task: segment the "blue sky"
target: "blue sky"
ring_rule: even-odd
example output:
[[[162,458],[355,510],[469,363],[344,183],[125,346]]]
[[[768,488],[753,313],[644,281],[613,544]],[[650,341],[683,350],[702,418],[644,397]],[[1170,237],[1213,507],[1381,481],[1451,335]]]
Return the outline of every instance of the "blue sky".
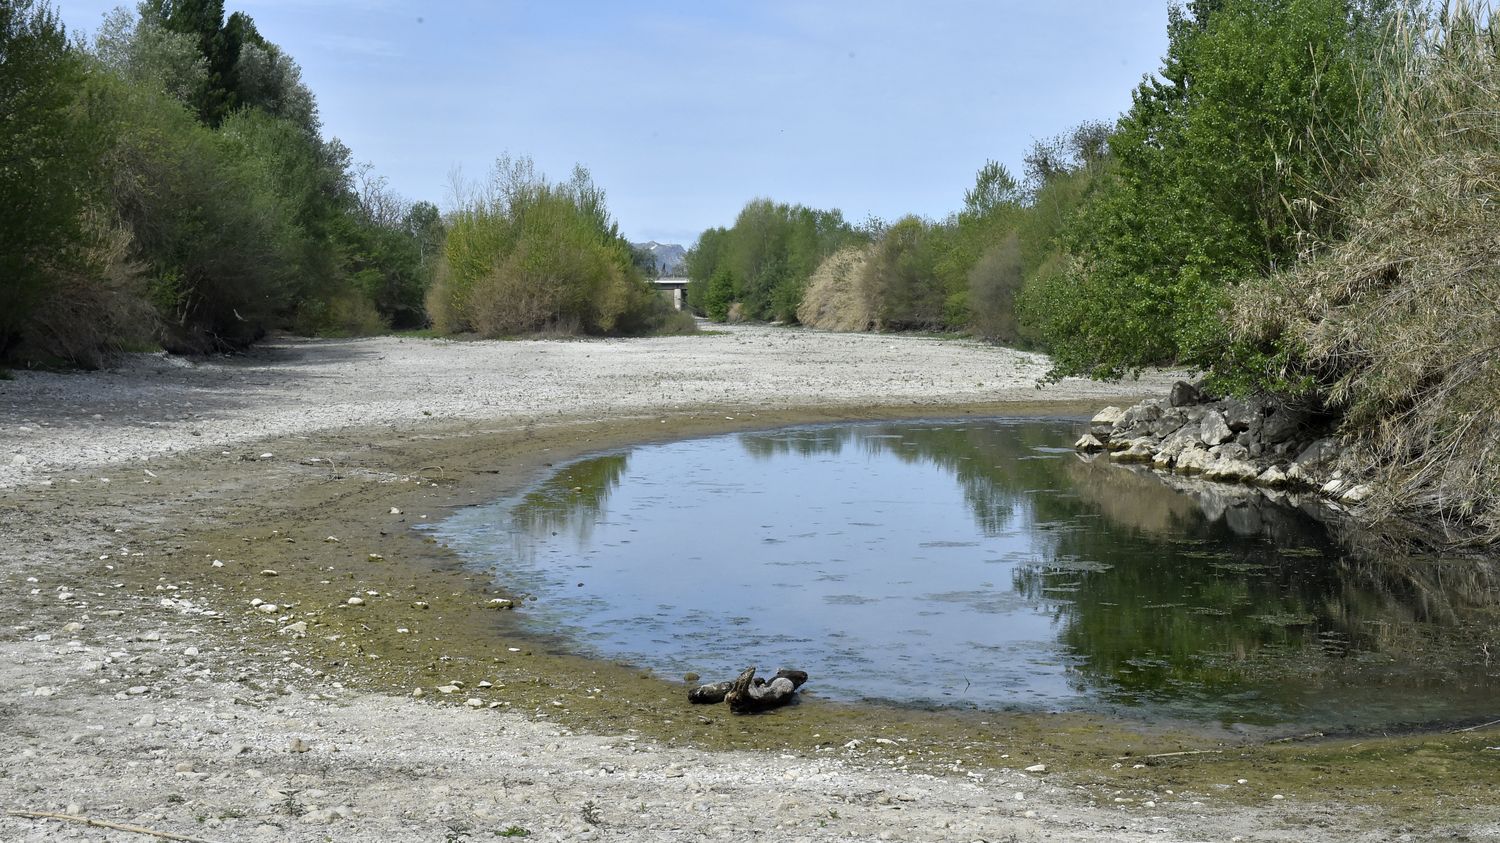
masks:
[[[759,196],[842,210],[850,220],[916,213],[938,218],[955,209],[985,159],[998,159],[1018,173],[1032,139],[1055,134],[1084,119],[1110,119],[1129,106],[1130,91],[1164,54],[1167,0],[796,3],[414,2],[392,0],[228,0],[227,7],[250,13],[265,36],[295,56],[319,102],[326,133],[338,136],[406,197],[445,204],[450,171],[457,166],[470,178],[483,176],[500,153],[530,154],[547,174],[563,178],[575,162],[586,165],[608,192],[609,207],[631,239],[691,243],[706,226],[729,225],[746,200]],[[115,1],[56,0],[71,30],[91,32]]]

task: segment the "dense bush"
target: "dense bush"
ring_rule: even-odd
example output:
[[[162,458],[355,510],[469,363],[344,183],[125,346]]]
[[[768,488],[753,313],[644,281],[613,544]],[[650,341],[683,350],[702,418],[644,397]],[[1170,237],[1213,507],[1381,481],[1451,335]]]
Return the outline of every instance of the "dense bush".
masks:
[[[452,217],[443,254],[443,266],[428,294],[428,309],[438,330],[500,336],[534,332],[641,334],[658,329],[667,321],[669,307],[636,268],[630,246],[607,215],[603,192],[580,166],[566,183],[551,183],[537,171],[529,158],[500,158],[488,183],[474,190]]]
[[[1032,317],[1052,349],[1059,372],[1116,375],[1136,366],[1173,361],[1206,368],[1224,360],[1228,347],[1224,318],[1231,285],[1287,264],[1295,255],[1300,231],[1335,231],[1339,217],[1331,201],[1346,189],[1359,163],[1351,136],[1360,131],[1360,83],[1372,61],[1378,20],[1358,3],[1340,0],[1200,0],[1171,13],[1168,54],[1158,75],[1143,82],[1109,142],[1113,160],[1108,183],[1085,205],[1069,232],[1070,259],[1057,269],[1052,288],[1036,296]]]
[[[0,278],[0,353],[17,359],[95,365],[108,350],[157,344],[186,352],[239,347],[278,327],[317,333],[359,333],[424,324],[421,301],[442,236],[442,224],[433,205],[408,205],[382,188],[357,192],[350,153],[340,142],[320,137],[314,101],[294,62],[259,34],[247,15],[223,16],[222,3],[211,0],[144,3],[136,14],[120,9],[107,16],[90,50],[68,41],[50,8],[30,1],[0,4],[0,189]]]
[[[1264,376],[1298,398],[1321,402],[1342,413],[1350,463],[1379,479],[1374,505],[1380,511],[1412,510],[1474,528],[1481,539],[1500,541],[1500,365],[1500,204],[1500,43],[1500,29],[1462,3],[1438,20],[1419,15],[1403,19],[1389,45],[1382,88],[1368,101],[1370,120],[1376,131],[1367,152],[1373,171],[1351,198],[1346,232],[1312,245],[1301,265],[1245,286],[1236,297],[1235,337],[1263,353],[1273,367]]]
[[[719,322],[728,317],[732,305],[738,303],[747,319],[795,321],[807,281],[825,258],[842,248],[863,242],[867,237],[849,225],[838,211],[823,211],[758,199],[749,202],[737,217],[733,227],[706,230],[687,257],[686,268],[690,280],[688,304]]]
[[[18,342],[34,309],[52,293],[55,275],[76,273],[87,264],[83,215],[91,200],[94,130],[77,112],[76,92],[85,77],[84,59],[68,46],[67,36],[54,12],[29,0],[0,3],[0,355]]]

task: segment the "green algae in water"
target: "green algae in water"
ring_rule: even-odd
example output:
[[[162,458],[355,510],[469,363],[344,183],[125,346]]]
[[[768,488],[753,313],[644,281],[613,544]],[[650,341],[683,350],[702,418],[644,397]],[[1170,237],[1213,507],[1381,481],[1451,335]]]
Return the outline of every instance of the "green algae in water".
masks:
[[[1251,490],[1197,483],[1179,491],[1149,472],[1086,459],[1058,446],[1074,436],[1070,422],[815,426],[646,446],[577,460],[515,497],[459,513],[436,528],[442,538],[512,591],[538,596],[517,614],[527,628],[579,652],[644,666],[664,675],[732,676],[747,664],[801,667],[814,676],[807,691],[829,698],[988,709],[1107,710],[1226,723],[1367,728],[1494,715],[1500,678],[1473,654],[1492,639],[1500,600],[1493,562],[1357,560],[1342,552],[1317,518]]]

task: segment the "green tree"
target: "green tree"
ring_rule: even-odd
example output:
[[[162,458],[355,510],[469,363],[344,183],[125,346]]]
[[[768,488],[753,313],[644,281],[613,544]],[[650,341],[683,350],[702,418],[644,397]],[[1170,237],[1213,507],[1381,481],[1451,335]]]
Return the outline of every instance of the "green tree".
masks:
[[[31,0],[10,0],[0,4],[0,354],[16,342],[29,315],[47,293],[54,272],[77,261],[76,248],[82,239],[81,218],[92,191],[94,127],[78,113],[77,93],[86,78],[82,59],[70,48],[63,26],[51,6]]]
[[[1114,163],[1111,184],[1090,201],[1072,228],[1067,290],[1048,295],[1045,329],[1059,372],[1117,376],[1133,367],[1176,360],[1191,366],[1211,367],[1227,354],[1224,314],[1229,286],[1289,261],[1300,229],[1337,224],[1326,200],[1342,190],[1357,163],[1349,136],[1359,123],[1360,78],[1374,48],[1376,20],[1363,3],[1340,0],[1199,0],[1169,14],[1169,48],[1160,72],[1137,87],[1132,106],[1109,141]]]

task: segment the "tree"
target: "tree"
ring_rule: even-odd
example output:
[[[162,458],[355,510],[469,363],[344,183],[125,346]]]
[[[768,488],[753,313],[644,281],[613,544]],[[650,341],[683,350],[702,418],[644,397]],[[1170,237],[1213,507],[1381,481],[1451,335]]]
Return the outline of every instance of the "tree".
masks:
[[[1049,296],[1045,322],[1059,372],[1117,376],[1132,368],[1175,360],[1190,366],[1211,367],[1227,358],[1224,309],[1231,285],[1280,266],[1293,256],[1299,230],[1338,224],[1328,205],[1357,165],[1349,136],[1359,124],[1359,81],[1374,47],[1376,20],[1361,3],[1344,0],[1199,0],[1169,13],[1169,48],[1161,70],[1136,88],[1132,105],[1109,140],[1113,176],[1071,225],[1067,288]]]
[[[51,6],[31,0],[9,0],[0,4],[0,354],[16,341],[29,313],[47,292],[53,272],[77,259],[75,249],[84,236],[79,222],[91,192],[90,171],[95,162],[93,127],[79,118],[75,109],[77,93],[86,77],[81,59],[69,46],[64,28]]]

